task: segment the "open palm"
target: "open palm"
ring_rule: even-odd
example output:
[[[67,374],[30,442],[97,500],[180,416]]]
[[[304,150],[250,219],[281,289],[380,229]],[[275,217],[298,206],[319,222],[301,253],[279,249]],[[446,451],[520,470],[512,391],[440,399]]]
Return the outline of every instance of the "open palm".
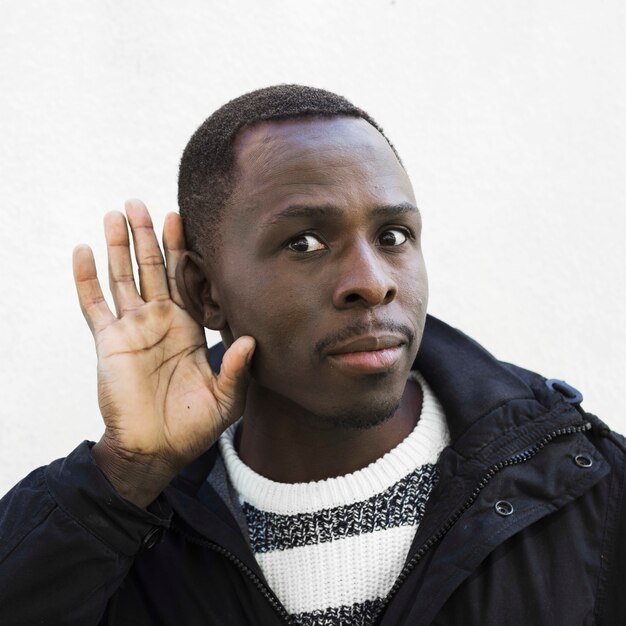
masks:
[[[247,366],[255,344],[251,337],[241,337],[227,350],[219,376],[211,371],[203,330],[185,309],[175,282],[175,268],[185,250],[181,220],[177,214],[168,214],[163,233],[164,259],[155,236],[150,216],[142,202],[127,202],[126,211],[132,232],[140,285],[138,290],[133,276],[128,229],[123,213],[113,212],[104,217],[108,253],[110,285],[117,316],[112,313],[102,294],[91,248],[79,245],[74,252],[74,275],[81,307],[95,339],[98,362],[98,386],[99,404],[105,424],[105,432],[95,451],[96,460],[116,487],[146,504],[135,492],[144,488],[149,503],[180,468],[197,457],[213,443],[224,429],[241,414],[244,406]]]

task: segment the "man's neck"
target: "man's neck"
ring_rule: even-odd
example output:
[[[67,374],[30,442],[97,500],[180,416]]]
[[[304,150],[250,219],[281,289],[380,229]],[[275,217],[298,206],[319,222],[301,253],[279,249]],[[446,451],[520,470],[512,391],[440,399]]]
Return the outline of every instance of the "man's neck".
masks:
[[[246,411],[235,441],[236,448],[242,461],[262,476],[278,482],[290,483],[315,481],[347,474],[358,470],[377,460],[407,437],[417,424],[422,404],[422,391],[418,384],[409,379],[405,388],[400,404],[392,416],[381,424],[368,428],[350,428],[333,425],[307,412],[290,402],[253,385],[249,391]]]

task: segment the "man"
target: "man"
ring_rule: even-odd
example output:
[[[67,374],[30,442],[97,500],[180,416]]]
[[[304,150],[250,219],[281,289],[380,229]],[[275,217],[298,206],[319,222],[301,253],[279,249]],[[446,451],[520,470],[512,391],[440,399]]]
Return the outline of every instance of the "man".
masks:
[[[31,474],[3,499],[0,559],[0,616],[3,624],[618,624],[626,617],[620,591],[626,562],[624,483],[626,458],[623,440],[582,409],[576,389],[497,361],[469,338],[426,315],[427,279],[420,244],[421,220],[410,182],[392,145],[366,113],[332,93],[298,86],[278,86],[241,96],[213,114],[192,137],[181,160],[179,191],[181,215],[169,214],[163,230],[164,261],[145,207],[136,200],[126,206],[139,272],[139,290],[134,284],[126,217],[114,212],[104,218],[114,315],[103,298],[91,251],[84,245],[75,249],[74,270],[79,300],[97,344],[99,402],[106,429],[98,444],[84,443],[67,457]],[[224,344],[206,352],[203,327],[219,330]]]

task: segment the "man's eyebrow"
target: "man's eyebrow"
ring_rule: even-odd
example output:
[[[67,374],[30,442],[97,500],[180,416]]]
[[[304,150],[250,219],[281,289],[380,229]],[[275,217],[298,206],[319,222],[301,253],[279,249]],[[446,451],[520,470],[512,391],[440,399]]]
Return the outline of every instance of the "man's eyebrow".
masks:
[[[290,219],[302,217],[337,215],[341,214],[341,209],[334,205],[305,205],[297,204],[295,205],[290,205],[276,214],[273,215],[271,219],[266,222],[265,225],[271,225]]]
[[[372,211],[373,214],[378,215],[383,215],[391,217],[414,213],[419,217],[422,217],[418,207],[408,202],[404,202],[396,205],[384,205],[375,207]]]
[[[342,209],[334,205],[307,205],[298,204],[289,206],[272,216],[263,226],[270,226],[286,220],[303,217],[314,217],[337,216],[341,215]],[[392,217],[413,213],[420,217],[420,212],[417,206],[407,202],[391,205],[381,205],[373,207],[370,212],[374,215]]]

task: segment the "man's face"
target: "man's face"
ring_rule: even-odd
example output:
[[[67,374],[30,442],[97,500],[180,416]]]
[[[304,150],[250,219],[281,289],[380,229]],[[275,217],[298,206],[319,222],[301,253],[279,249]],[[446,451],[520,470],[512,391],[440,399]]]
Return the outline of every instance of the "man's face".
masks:
[[[236,140],[237,180],[233,197],[222,222],[222,245],[213,277],[227,323],[224,338],[252,335],[258,342],[253,363],[254,384],[307,412],[336,424],[362,426],[380,422],[393,413],[403,392],[409,370],[421,341],[427,305],[427,278],[420,243],[421,222],[410,180],[383,136],[363,119],[339,117],[330,119],[310,118],[262,123],[243,131]]]

